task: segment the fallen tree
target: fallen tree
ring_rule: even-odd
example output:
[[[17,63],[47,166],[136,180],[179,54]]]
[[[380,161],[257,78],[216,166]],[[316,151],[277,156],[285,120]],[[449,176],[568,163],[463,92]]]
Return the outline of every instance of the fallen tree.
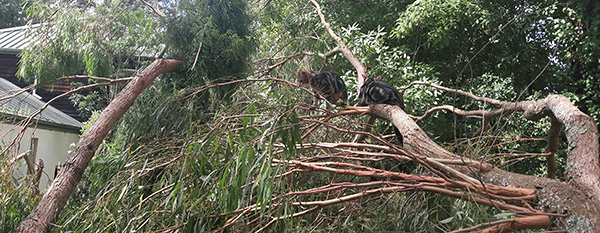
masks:
[[[569,231],[583,231],[594,232],[600,229],[597,219],[600,219],[600,204],[599,193],[600,171],[598,157],[598,134],[596,125],[592,118],[579,111],[566,97],[559,95],[551,95],[544,99],[537,101],[526,101],[514,103],[502,102],[496,102],[501,106],[500,110],[507,112],[520,111],[528,120],[538,120],[545,116],[555,119],[553,128],[564,126],[569,146],[567,162],[570,166],[565,181],[547,178],[517,174],[494,168],[488,170],[462,166],[449,165],[461,172],[477,179],[483,185],[491,184],[535,190],[536,201],[538,205],[548,213],[568,214],[568,217],[559,218],[555,219]],[[405,150],[435,158],[456,159],[460,158],[442,148],[431,140],[410,117],[399,108],[378,105],[372,107],[373,114],[392,121],[405,137]],[[550,137],[554,137],[556,132],[552,131]],[[547,147],[557,147],[550,143]],[[549,139],[549,143],[556,142]],[[485,115],[490,112],[481,112]]]
[[[479,225],[456,231],[461,232],[476,230],[487,232],[508,232],[526,229],[548,229],[553,226],[571,231],[595,232],[598,228],[599,207],[596,193],[598,164],[598,144],[596,127],[592,119],[579,111],[564,97],[559,95],[551,95],[542,100],[511,103],[498,101],[501,111],[520,112],[530,120],[538,120],[544,117],[556,118],[555,124],[564,125],[571,146],[568,155],[569,163],[573,165],[567,174],[567,179],[563,181],[554,179],[507,172],[481,160],[459,156],[448,151],[432,141],[412,119],[398,107],[386,105],[375,105],[368,107],[347,107],[308,128],[307,133],[313,132],[318,125],[334,128],[324,122],[339,116],[369,114],[392,121],[405,137],[404,148],[400,149],[393,145],[380,145],[353,143],[309,143],[297,145],[297,149],[331,150],[339,153],[319,155],[303,159],[287,160],[273,159],[273,166],[289,167],[278,178],[310,172],[322,172],[348,176],[365,177],[380,180],[362,183],[335,183],[302,191],[290,192],[272,200],[273,204],[266,206],[254,205],[229,213],[224,213],[213,217],[234,215],[223,228],[232,225],[245,216],[256,220],[247,220],[254,223],[259,217],[255,216],[256,210],[277,208],[286,204],[303,208],[306,210],[271,219],[267,224],[255,227],[256,232],[264,230],[278,220],[302,216],[335,205],[374,195],[389,194],[399,192],[429,192],[480,204],[514,214],[513,218]],[[378,161],[383,159],[391,159],[399,162],[416,161],[437,176],[393,172],[370,166],[363,162]],[[285,202],[300,196],[317,196],[350,188],[359,189],[353,193],[328,199],[305,202]],[[370,133],[369,136],[384,144],[387,142]],[[349,162],[338,162],[344,160]]]
[[[528,229],[547,229],[553,226],[571,231],[598,231],[598,196],[598,140],[594,122],[587,116],[579,111],[563,96],[553,95],[538,101],[508,102],[478,97],[430,83],[421,83],[443,90],[463,94],[477,100],[497,105],[498,109],[491,111],[484,110],[464,111],[449,105],[432,108],[428,113],[444,109],[465,116],[478,116],[484,119],[481,129],[481,134],[486,131],[488,122],[493,118],[512,113],[523,112],[526,119],[537,120],[544,117],[551,117],[553,124],[548,136],[547,157],[550,165],[557,146],[557,135],[564,127],[569,139],[569,168],[566,181],[525,175],[505,171],[487,163],[485,157],[463,157],[450,152],[431,140],[413,119],[424,119],[427,114],[422,117],[412,117],[399,108],[385,105],[375,105],[367,107],[348,107],[338,112],[325,115],[296,117],[309,126],[303,132],[304,144],[299,144],[296,149],[310,150],[309,156],[296,158],[276,157],[287,145],[275,144],[266,147],[262,144],[247,147],[267,152],[266,166],[284,168],[271,177],[278,179],[294,179],[295,175],[308,177],[315,173],[328,175],[363,178],[359,181],[339,182],[332,178],[327,185],[298,190],[293,187],[286,193],[263,197],[269,201],[255,203],[231,212],[215,214],[209,217],[218,222],[223,218],[221,227],[213,230],[218,231],[240,225],[236,230],[267,231],[278,221],[290,218],[296,218],[336,206],[342,209],[353,205],[356,200],[380,197],[391,199],[395,194],[406,193],[409,201],[413,193],[428,193],[466,201],[511,214],[509,219],[494,221],[461,229],[456,232],[481,230],[485,232],[504,232]],[[344,116],[370,114],[393,122],[405,137],[404,148],[398,148],[374,133],[353,131],[327,122]],[[374,144],[335,142],[310,142],[313,132],[326,127],[337,132],[363,134],[373,139]],[[226,115],[199,138],[198,143],[205,143],[207,138],[234,120],[255,117],[262,120],[253,126],[266,125],[275,114],[251,113]],[[411,161],[425,168],[429,171],[423,174],[394,171],[368,164],[384,160],[400,163]],[[164,199],[180,183],[173,183],[164,186],[140,200],[139,204],[126,211],[130,211],[154,200]],[[349,51],[337,36],[332,35],[341,44],[338,48],[356,69],[359,77],[359,87],[366,75],[366,69]],[[190,154],[183,153],[151,168],[139,169],[142,176],[157,168],[172,166],[179,169],[178,162]],[[202,215],[193,221],[171,227],[166,231],[176,231],[207,217]],[[257,142],[276,132],[276,126],[259,133]],[[270,174],[263,176],[262,172],[255,180],[248,178],[243,181],[257,182],[244,184],[244,188],[251,187],[264,177],[271,178]],[[285,207],[291,207],[289,212],[279,215],[263,211]],[[192,96],[215,86],[227,85],[223,83],[210,85],[193,90]],[[313,2],[330,33],[334,34],[326,22],[318,4]],[[285,60],[269,67],[270,71],[285,62]],[[348,218],[356,215],[350,214],[330,217]],[[70,172],[84,172],[81,167]],[[210,178],[190,176],[196,180]],[[549,166],[549,174],[557,169]],[[397,212],[404,213],[405,208],[398,208]],[[241,124],[229,129],[241,129]],[[26,220],[31,222],[37,220],[33,217]],[[241,80],[241,82],[262,80]],[[193,196],[197,199],[205,198]]]
[[[153,80],[161,74],[174,70],[181,64],[182,61],[158,59],[133,78],[113,101],[105,108],[92,125],[81,137],[80,139],[48,189],[38,204],[29,215],[29,216],[22,220],[15,230],[15,232],[49,232],[51,228],[51,224],[55,222],[66,203],[73,190],[79,182],[84,172],[95,153],[107,134],[128,109],[143,90],[154,81]]]

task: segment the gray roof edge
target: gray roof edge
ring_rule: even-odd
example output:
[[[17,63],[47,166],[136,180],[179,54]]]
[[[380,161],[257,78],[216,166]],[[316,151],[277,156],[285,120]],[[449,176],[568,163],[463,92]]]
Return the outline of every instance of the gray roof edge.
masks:
[[[0,48],[0,53],[7,54],[18,54],[23,50],[19,49],[14,49]]]
[[[67,126],[81,128],[84,124],[61,111],[50,105],[49,105],[37,116],[36,116],[35,120],[41,122],[45,122],[51,124]],[[30,93],[26,92],[18,95],[24,95],[23,101],[29,102],[33,106],[38,109],[45,105],[46,103],[34,97]],[[20,88],[12,83],[5,79],[0,77],[0,84],[5,85],[0,89],[19,90]],[[3,111],[2,114],[6,114],[13,115],[21,117],[26,117],[28,116],[23,116],[15,112],[7,111],[9,112]],[[29,109],[34,111],[36,109]]]
[[[47,121],[39,119],[35,119],[31,122],[35,128],[45,129],[68,133],[81,134],[81,128],[83,127],[78,127],[71,125],[61,124]],[[22,116],[12,114],[4,113],[0,113],[5,115],[10,119],[3,118],[1,122],[8,122],[17,123],[27,118]]]
[[[34,24],[32,25],[27,25],[15,27],[12,27],[0,29],[0,33],[1,32],[11,31],[24,29],[31,27],[36,27],[40,25],[38,24]]]

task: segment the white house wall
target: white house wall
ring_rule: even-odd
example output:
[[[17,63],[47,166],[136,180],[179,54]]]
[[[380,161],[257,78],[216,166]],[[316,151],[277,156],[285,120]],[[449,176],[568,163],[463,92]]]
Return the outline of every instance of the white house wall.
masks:
[[[32,138],[38,138],[37,153],[35,160],[30,162],[37,163],[38,159],[42,159],[44,163],[44,172],[40,179],[40,190],[46,190],[54,177],[55,167],[58,163],[63,164],[68,156],[68,152],[72,143],[76,143],[79,139],[80,135],[76,134],[57,131],[53,131],[39,128],[34,131],[31,128],[26,130],[24,135],[17,146],[18,152],[14,149],[9,151],[12,153],[20,154],[30,149],[31,141]],[[17,134],[20,130],[20,127],[8,124],[0,123],[0,147],[4,148]],[[27,165],[22,158],[17,165],[19,169],[16,169],[14,174],[15,178],[20,179],[24,177],[27,173]]]

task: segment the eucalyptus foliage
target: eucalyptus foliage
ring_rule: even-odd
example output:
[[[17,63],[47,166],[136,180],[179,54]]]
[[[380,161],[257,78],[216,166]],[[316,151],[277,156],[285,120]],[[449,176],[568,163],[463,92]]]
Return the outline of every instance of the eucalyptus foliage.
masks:
[[[11,232],[19,223],[21,219],[25,218],[37,203],[41,197],[38,192],[37,194],[34,188],[30,187],[27,182],[20,182],[15,180],[6,168],[6,164],[3,164],[2,169],[0,172],[0,231],[5,232]],[[4,163],[9,161],[5,157],[4,155],[0,155],[0,158]]]
[[[238,79],[243,76],[241,72],[247,70],[248,57],[254,50],[254,41],[249,27],[250,21],[245,1],[238,0],[230,1],[204,0],[184,0],[176,2],[178,6],[166,9],[168,17],[164,19],[165,27],[164,37],[169,47],[169,56],[184,61],[182,72],[171,77],[179,88]]]
[[[26,21],[24,11],[25,13],[24,7],[25,9],[26,2],[19,0],[3,0],[0,4],[0,29],[25,25]]]
[[[41,83],[53,82],[59,77],[77,74],[105,77],[120,77],[124,69],[135,69],[146,63],[147,57],[153,57],[160,48],[156,33],[158,30],[156,17],[146,10],[142,9],[140,4],[129,4],[125,2],[113,1],[91,9],[74,6],[67,2],[58,1],[55,5],[33,5],[28,12],[32,22],[36,24],[29,29],[32,41],[22,55],[18,75],[25,79],[36,79]]]

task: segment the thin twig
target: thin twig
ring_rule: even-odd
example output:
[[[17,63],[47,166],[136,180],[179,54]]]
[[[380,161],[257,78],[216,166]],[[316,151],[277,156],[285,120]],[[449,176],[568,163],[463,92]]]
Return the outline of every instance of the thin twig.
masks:
[[[150,8],[154,13],[161,17],[168,17],[165,14],[159,11],[152,6],[151,5],[151,4],[143,0],[140,0],[143,4]]]
[[[202,47],[204,35],[205,35],[205,31],[207,27],[207,25],[206,24],[202,31],[200,39],[200,42],[197,51],[195,59],[190,70],[194,70],[196,64]]]

